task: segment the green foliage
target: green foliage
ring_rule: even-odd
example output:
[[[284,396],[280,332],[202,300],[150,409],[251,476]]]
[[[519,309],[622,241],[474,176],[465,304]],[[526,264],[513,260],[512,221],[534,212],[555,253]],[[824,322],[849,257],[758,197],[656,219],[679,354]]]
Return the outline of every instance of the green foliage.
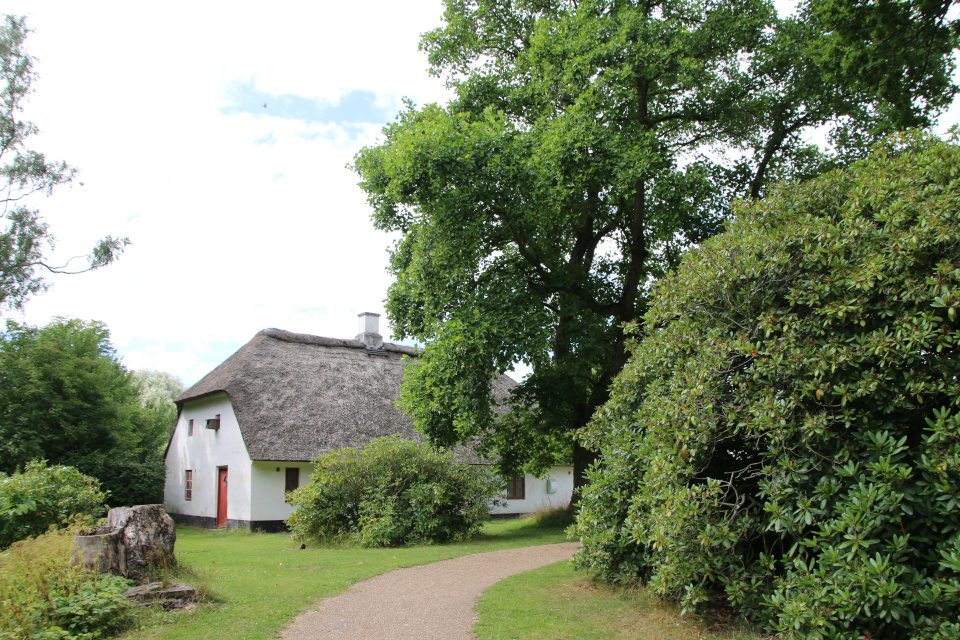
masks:
[[[502,501],[503,482],[482,466],[459,463],[453,453],[436,450],[426,444],[403,440],[397,436],[376,439],[362,447],[340,449],[321,456],[314,461],[316,467],[310,482],[291,493],[288,499],[298,507],[286,522],[296,538],[327,539],[347,535],[368,547],[386,546],[422,542],[442,543],[470,538],[479,532],[493,505]]]
[[[168,410],[158,417],[156,407],[141,406],[138,384],[122,364],[109,340],[109,332],[102,323],[58,318],[45,327],[37,328],[8,321],[0,339],[0,471],[10,473],[32,459],[40,458],[77,467],[100,480],[103,487],[110,491],[109,505],[153,503],[161,500],[164,475],[161,456],[169,428]]]
[[[102,487],[108,494],[108,506],[115,506],[162,503],[166,471],[162,455],[175,424],[177,412],[173,399],[183,392],[183,384],[179,379],[165,372],[149,370],[137,370],[132,373],[131,383],[138,388],[138,399],[142,408],[140,440],[135,450],[124,450],[96,451],[80,456],[69,456],[65,459],[84,473],[99,479]]]
[[[0,548],[8,546],[14,542],[45,533],[50,526],[62,526],[77,515],[97,517],[103,514],[106,496],[95,479],[84,475],[72,467],[60,466],[47,466],[43,460],[29,462],[23,471],[9,476],[0,472]]]
[[[48,533],[30,540],[16,543],[0,557],[0,640],[95,640],[111,636],[131,622],[130,607],[122,594],[131,584],[130,580],[111,575],[100,575],[71,562],[73,536],[78,531],[75,527]]]
[[[178,378],[166,372],[147,369],[133,371],[133,379],[139,386],[139,395],[141,404],[152,412],[156,423],[165,425],[164,437],[157,448],[161,449],[165,447],[174,430],[177,416],[177,410],[174,401],[184,390],[183,382]]]
[[[945,19],[953,0],[924,0],[908,2],[859,3],[840,0],[819,0],[805,4],[803,21],[815,26],[821,34],[816,41],[813,56],[824,70],[825,79],[829,82],[846,85],[861,94],[873,95],[881,99],[882,109],[898,126],[913,127],[930,125],[920,101],[932,102],[938,108],[947,107],[957,92],[950,79],[954,66],[951,55],[957,44],[956,24]]]
[[[35,59],[26,53],[25,42],[29,30],[25,25],[25,19],[7,15],[0,26],[0,194],[0,202],[3,206],[0,212],[0,308],[21,308],[28,297],[47,288],[38,270],[56,273],[76,273],[105,266],[118,257],[129,242],[127,238],[115,239],[109,236],[98,242],[87,258],[87,266],[75,272],[66,266],[50,266],[44,260],[44,250],[53,246],[53,237],[39,212],[24,205],[24,199],[35,192],[49,196],[55,186],[71,183],[77,170],[63,162],[48,162],[43,154],[27,149],[26,140],[38,131],[35,124],[17,119],[37,75],[33,68]]]
[[[688,255],[678,272],[658,284],[643,338],[632,345],[632,357],[612,389],[612,397],[581,436],[602,452],[602,464],[593,469],[575,529],[585,543],[577,562],[610,581],[645,582],[658,594],[694,608],[722,589],[743,612],[785,638],[927,638],[960,636],[960,324],[960,148],[955,144],[913,134],[888,141],[863,162],[803,184],[782,186],[761,203],[742,206],[729,230]]]
[[[952,96],[950,55],[957,33],[937,10],[890,14],[887,3],[864,3],[851,18],[841,1],[808,0],[794,17],[779,18],[766,0],[553,1],[445,0],[444,26],[426,34],[421,43],[436,74],[444,76],[455,95],[449,105],[408,106],[385,131],[383,144],[359,152],[355,164],[379,229],[400,234],[391,256],[392,284],[386,306],[396,335],[427,344],[419,365],[405,379],[401,401],[423,434],[439,445],[470,442],[499,463],[501,473],[538,472],[573,455],[577,488],[589,456],[570,437],[607,398],[609,384],[626,362],[624,323],[637,320],[646,309],[650,284],[675,267],[684,251],[720,230],[734,196],[761,197],[772,180],[814,177],[848,157],[862,155],[876,135],[904,123],[923,122]],[[862,20],[885,27],[872,36],[904,32],[925,37],[896,41],[910,50],[902,56],[875,50],[854,31],[830,32]],[[523,361],[534,371],[515,389],[509,418],[495,411],[491,379]],[[806,143],[807,133],[819,128],[829,130],[836,152]],[[846,67],[847,53],[870,65],[869,74]],[[923,73],[936,73],[937,81],[913,82]]]
[[[102,323],[59,318],[43,329],[7,321],[6,330],[0,337],[0,434],[2,454],[0,469],[8,472],[34,458],[43,457],[58,461],[70,455],[84,455],[93,451],[136,448],[141,425],[135,423],[141,417],[136,389],[109,341],[109,332]]]
[[[145,405],[172,403],[184,390],[183,382],[178,377],[166,372],[148,369],[133,370],[133,377],[139,386],[141,403]]]
[[[82,457],[71,458],[69,462],[83,473],[98,479],[101,487],[107,494],[107,507],[147,504],[162,504],[166,471],[164,461],[160,455],[150,455],[142,458],[134,454],[123,452],[95,452]]]

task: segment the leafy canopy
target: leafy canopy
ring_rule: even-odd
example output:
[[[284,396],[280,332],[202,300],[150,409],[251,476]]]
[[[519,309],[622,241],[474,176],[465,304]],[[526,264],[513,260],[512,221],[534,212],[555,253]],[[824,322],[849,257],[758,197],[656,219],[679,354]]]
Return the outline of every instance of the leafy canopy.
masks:
[[[643,337],[633,342],[631,359],[615,382],[611,398],[580,436],[602,456],[585,491],[576,529],[584,544],[576,560],[606,580],[647,583],[658,593],[692,608],[725,590],[732,604],[782,638],[927,638],[960,636],[960,324],[960,146],[911,134],[885,142],[866,160],[807,183],[777,188],[764,201],[741,206],[729,230],[690,252],[677,272],[658,283]]]
[[[426,352],[405,379],[401,401],[422,432],[439,445],[473,441],[508,474],[523,468],[534,473],[573,455],[577,487],[591,456],[570,437],[606,399],[609,383],[626,362],[622,324],[640,319],[647,305],[649,285],[677,265],[682,252],[720,230],[734,196],[761,197],[772,180],[811,177],[865,151],[867,142],[892,127],[924,122],[952,97],[950,54],[957,38],[939,10],[899,13],[880,3],[849,14],[842,3],[802,2],[796,17],[780,18],[765,0],[650,1],[446,0],[443,25],[421,40],[435,74],[445,76],[456,97],[447,105],[409,106],[384,132],[384,143],[359,152],[355,164],[379,229],[401,234],[390,255],[394,277],[386,306],[397,335],[426,342]],[[495,412],[490,381],[522,360],[534,370],[515,391],[510,415]],[[899,34],[923,34],[903,56],[889,57],[882,29],[863,41],[853,26],[866,18]],[[836,151],[830,153],[804,142],[804,134],[819,126],[831,131]],[[858,75],[848,67],[852,58],[870,66],[870,74]]]

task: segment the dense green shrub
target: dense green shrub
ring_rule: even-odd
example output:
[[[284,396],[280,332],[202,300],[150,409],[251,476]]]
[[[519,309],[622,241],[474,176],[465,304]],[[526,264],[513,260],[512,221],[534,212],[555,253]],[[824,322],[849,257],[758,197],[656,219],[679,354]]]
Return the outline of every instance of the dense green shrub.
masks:
[[[0,556],[0,628],[0,640],[95,640],[110,636],[131,622],[131,608],[122,595],[132,582],[114,575],[100,575],[72,562],[73,538],[77,527],[50,532],[32,539],[16,543]]]
[[[762,202],[742,206],[728,231],[690,253],[677,273],[661,282],[627,367],[614,384],[611,398],[582,435],[586,445],[602,451],[602,462],[592,472],[575,528],[584,542],[576,561],[609,581],[646,581],[657,593],[693,608],[723,590],[740,610],[785,638],[959,638],[960,632],[960,328],[960,147],[914,134],[889,142],[862,162],[808,183],[780,188]]]
[[[108,507],[125,506],[162,503],[166,473],[166,468],[160,453],[145,455],[138,455],[122,452],[96,453],[76,458],[68,458],[67,462],[85,474],[97,479],[101,487],[107,494],[106,503]]]
[[[14,542],[45,533],[50,526],[60,526],[77,515],[96,517],[103,515],[105,496],[96,480],[81,473],[75,468],[64,466],[47,466],[43,460],[28,462],[23,472],[16,472],[10,476],[0,473],[0,549]]]
[[[422,542],[446,542],[470,537],[479,531],[492,506],[502,500],[503,481],[492,474],[486,467],[459,463],[451,452],[439,451],[425,444],[409,441],[394,436],[376,439],[362,447],[340,449],[321,456],[314,461],[316,466],[310,482],[290,494],[289,500],[298,507],[286,522],[296,537],[326,539],[349,535],[364,546],[383,546]]]

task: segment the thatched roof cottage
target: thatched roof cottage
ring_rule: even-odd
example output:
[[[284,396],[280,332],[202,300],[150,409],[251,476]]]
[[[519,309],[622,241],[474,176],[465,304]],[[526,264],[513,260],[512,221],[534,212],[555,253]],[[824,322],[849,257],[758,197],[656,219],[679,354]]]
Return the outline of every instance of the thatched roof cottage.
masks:
[[[409,418],[395,406],[405,367],[419,354],[415,348],[383,342],[378,330],[378,314],[362,313],[360,317],[360,333],[353,339],[336,339],[271,329],[262,330],[229,358],[176,399],[179,416],[165,455],[167,474],[164,507],[177,521],[209,527],[240,527],[270,530],[283,529],[282,521],[292,512],[292,506],[284,501],[284,493],[309,480],[313,458],[335,449],[363,444],[379,436],[399,434],[408,439],[420,439]],[[566,467],[556,467],[545,480],[511,478],[507,513],[531,511],[546,498],[559,504],[573,478]],[[494,383],[497,394],[504,397],[515,383],[503,375]]]

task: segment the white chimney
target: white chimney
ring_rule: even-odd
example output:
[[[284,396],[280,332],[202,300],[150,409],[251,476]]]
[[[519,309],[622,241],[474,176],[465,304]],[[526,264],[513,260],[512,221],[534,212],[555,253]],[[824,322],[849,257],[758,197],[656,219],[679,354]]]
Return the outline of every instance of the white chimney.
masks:
[[[379,333],[379,318],[380,314],[369,312],[358,313],[360,333],[354,338],[363,341],[368,349],[382,349],[383,345],[383,338]]]

